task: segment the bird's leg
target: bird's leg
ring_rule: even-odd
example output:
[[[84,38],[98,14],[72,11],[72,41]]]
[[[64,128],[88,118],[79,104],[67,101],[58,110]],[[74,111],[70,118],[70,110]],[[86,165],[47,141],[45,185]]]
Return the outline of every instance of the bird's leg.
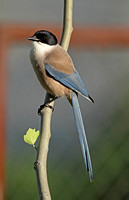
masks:
[[[49,93],[50,96],[49,101],[41,105],[40,106],[38,109],[38,115],[42,114],[41,113],[41,111],[44,107],[48,107],[53,110],[51,111],[55,111],[54,110],[53,106],[49,105],[52,101],[55,101],[58,97],[57,96],[53,96],[50,94]]]

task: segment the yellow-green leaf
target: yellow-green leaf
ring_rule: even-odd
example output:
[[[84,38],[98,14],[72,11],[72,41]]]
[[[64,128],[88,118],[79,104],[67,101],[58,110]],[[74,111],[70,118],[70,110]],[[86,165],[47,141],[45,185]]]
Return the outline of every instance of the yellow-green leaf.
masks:
[[[26,135],[24,135],[24,141],[29,144],[34,146],[35,147],[34,143],[35,143],[39,135],[39,131],[35,131],[35,129],[32,129],[30,127],[26,133]]]

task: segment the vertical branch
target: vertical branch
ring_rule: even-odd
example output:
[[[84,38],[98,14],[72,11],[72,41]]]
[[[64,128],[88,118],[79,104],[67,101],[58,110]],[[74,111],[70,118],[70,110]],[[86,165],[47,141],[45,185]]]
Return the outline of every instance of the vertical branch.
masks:
[[[72,23],[73,19],[72,21],[73,9],[73,0],[64,0],[64,12],[63,27],[63,31],[62,33],[61,42],[60,42],[62,47],[67,51],[69,46],[71,36],[73,29]]]
[[[37,154],[37,158],[35,163],[34,166],[36,173],[38,186],[40,198],[40,200],[51,200],[51,197],[48,184],[47,175],[47,158],[49,146],[49,142],[51,135],[50,127],[51,123],[52,110],[50,108],[46,107],[42,110],[41,115],[41,122],[40,139]],[[73,30],[72,25],[72,18],[73,4],[73,0],[64,0],[64,12],[63,31],[61,41],[61,46],[67,51],[69,44],[71,36],[72,30]],[[50,101],[51,99],[50,95],[47,92],[45,100],[44,104],[45,103]],[[54,106],[54,102],[51,102],[50,105],[53,106]]]
[[[34,167],[36,171],[38,187],[40,196],[40,200],[51,200],[51,198],[48,184],[47,175],[47,158],[49,146],[49,142],[51,135],[50,129],[51,121],[52,110],[46,107],[42,110],[41,115],[41,123],[40,134],[40,138],[38,150],[37,155],[37,159],[34,165]],[[45,101],[46,103],[49,98],[50,100],[50,97],[48,93],[46,95]],[[51,104],[52,106],[52,103]]]

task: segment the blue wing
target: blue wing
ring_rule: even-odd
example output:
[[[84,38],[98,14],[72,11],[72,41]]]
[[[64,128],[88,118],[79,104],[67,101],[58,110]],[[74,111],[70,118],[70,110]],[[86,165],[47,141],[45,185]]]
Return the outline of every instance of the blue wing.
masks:
[[[93,174],[91,160],[88,146],[86,136],[81,113],[78,101],[77,95],[73,92],[71,92],[71,96],[73,108],[77,128],[81,145],[82,151],[83,156],[87,171],[89,171],[90,180],[92,181],[93,179]],[[81,94],[85,97],[94,102],[90,96],[89,96],[81,79],[77,71],[75,69],[74,72],[72,74],[68,74],[57,71],[56,69],[46,63],[45,65],[45,69],[47,73],[51,76],[57,81],[69,88]]]
[[[73,70],[75,71],[71,74],[68,74],[61,72],[58,71],[54,68],[48,64],[46,62],[45,66],[45,70],[49,73],[48,74],[51,76],[56,80],[67,87],[79,93],[90,100],[90,101],[94,102],[93,100],[88,94],[87,90],[86,90],[84,85],[81,79],[81,78],[78,73],[77,70]]]

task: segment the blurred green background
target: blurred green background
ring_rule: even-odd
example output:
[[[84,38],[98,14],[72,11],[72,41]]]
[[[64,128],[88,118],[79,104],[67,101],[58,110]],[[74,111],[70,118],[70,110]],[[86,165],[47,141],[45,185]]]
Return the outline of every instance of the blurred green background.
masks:
[[[86,47],[82,49],[74,48],[70,47],[69,52],[77,69],[78,70],[87,89],[92,98],[96,101],[94,105],[83,98],[79,96],[79,100],[87,133],[87,136],[92,160],[94,173],[94,182],[90,184],[88,174],[86,173],[74,120],[72,109],[65,98],[58,99],[55,104],[55,110],[52,117],[52,132],[48,160],[48,176],[51,194],[53,200],[104,200],[111,200],[118,199],[125,200],[129,199],[129,161],[128,157],[129,151],[129,81],[129,48],[110,48],[106,49],[102,48],[96,49]],[[36,159],[36,151],[30,146],[24,143],[23,136],[30,127],[39,129],[40,125],[40,118],[37,114],[37,109],[44,99],[45,93],[38,82],[31,66],[29,59],[29,52],[32,45],[22,44],[23,45],[15,44],[10,50],[8,56],[8,75],[7,128],[7,140],[6,179],[7,184],[6,191],[7,200],[28,199],[34,200],[39,199],[35,173],[33,168],[33,164]],[[63,1],[39,0],[29,0],[25,1],[15,0],[3,0],[1,3],[1,12],[0,16],[3,21],[10,23],[18,23],[25,22],[29,23],[62,24],[63,12]],[[129,23],[129,1],[110,0],[97,0],[93,1],[87,0],[74,1],[74,26],[79,25],[121,25]]]

